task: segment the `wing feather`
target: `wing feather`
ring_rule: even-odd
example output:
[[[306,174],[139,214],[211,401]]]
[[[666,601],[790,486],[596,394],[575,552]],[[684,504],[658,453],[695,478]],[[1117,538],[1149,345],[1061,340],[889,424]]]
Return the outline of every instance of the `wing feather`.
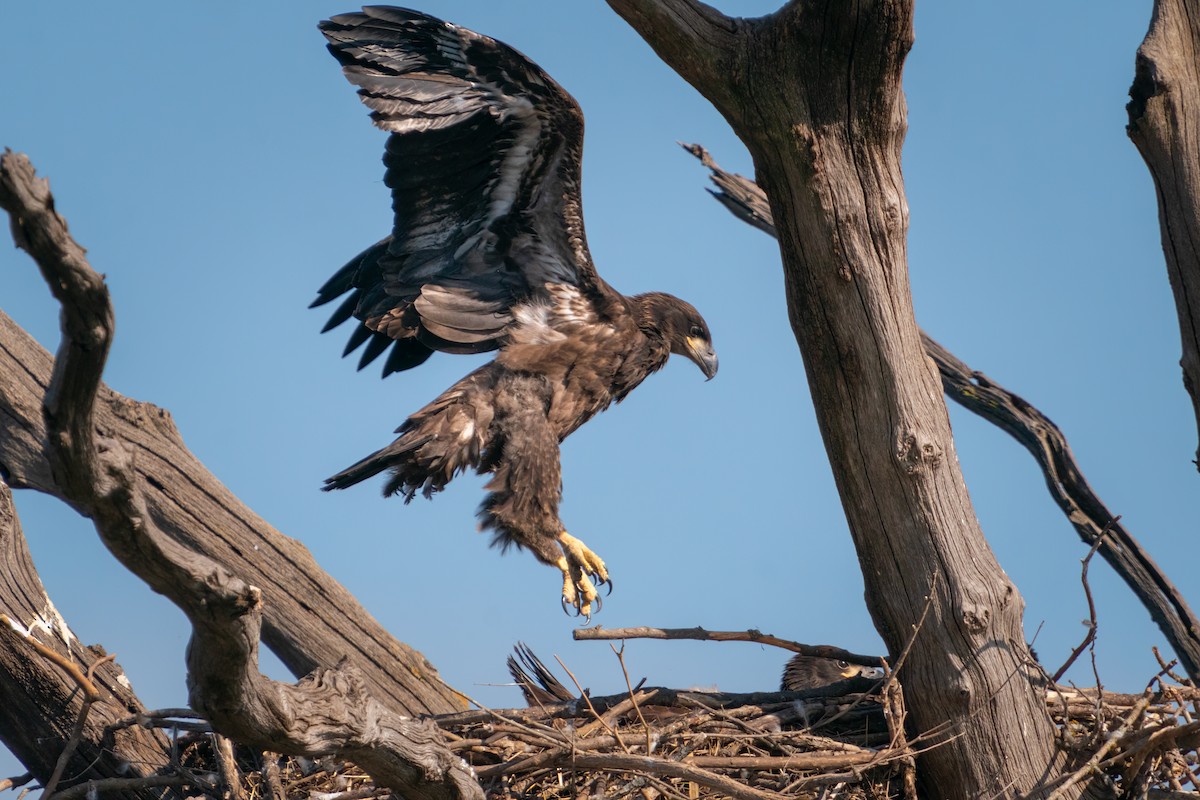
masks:
[[[580,162],[584,121],[575,100],[528,58],[503,43],[418,12],[388,7],[365,7],[362,12],[335,16],[319,25],[331,51],[369,110],[376,126],[390,133],[384,153],[385,183],[393,192],[393,232],[338,272],[320,291],[317,305],[354,288],[353,314],[373,331],[448,352],[489,350],[504,345],[514,319],[513,307],[548,297],[548,286],[572,286],[593,303],[611,303],[615,294],[596,274],[586,243],[580,204]],[[405,369],[424,360],[420,350],[393,351],[384,372]],[[333,316],[340,321],[348,317],[345,304]]]

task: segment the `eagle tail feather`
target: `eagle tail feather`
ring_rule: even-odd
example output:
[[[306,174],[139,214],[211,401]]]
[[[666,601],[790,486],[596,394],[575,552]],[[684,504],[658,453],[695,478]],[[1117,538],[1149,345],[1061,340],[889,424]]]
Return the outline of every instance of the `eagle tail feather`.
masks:
[[[432,437],[428,436],[412,437],[402,436],[387,447],[375,452],[325,480],[322,489],[328,491],[348,488],[372,477],[389,468],[396,468],[401,471],[404,465],[410,461],[409,454],[430,441]],[[403,487],[395,485],[396,479],[392,478],[386,487],[385,494],[396,494]]]

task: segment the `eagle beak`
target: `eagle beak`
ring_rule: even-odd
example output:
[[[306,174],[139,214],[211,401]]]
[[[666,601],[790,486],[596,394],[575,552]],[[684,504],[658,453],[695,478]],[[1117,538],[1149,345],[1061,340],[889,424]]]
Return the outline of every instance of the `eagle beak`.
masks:
[[[718,359],[711,343],[697,337],[689,336],[686,341],[689,357],[703,372],[707,380],[711,380],[716,374],[718,370]]]

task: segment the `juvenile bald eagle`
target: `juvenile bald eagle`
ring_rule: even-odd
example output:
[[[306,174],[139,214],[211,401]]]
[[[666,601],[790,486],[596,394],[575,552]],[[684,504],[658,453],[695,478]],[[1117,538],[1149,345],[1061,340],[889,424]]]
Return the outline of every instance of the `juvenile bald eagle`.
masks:
[[[320,289],[314,307],[350,293],[323,330],[355,317],[358,322],[345,353],[366,343],[360,368],[390,349],[383,375],[421,365],[435,351],[465,354],[499,349],[496,359],[463,378],[400,425],[396,441],[328,479],[325,489],[342,489],[390,469],[385,494],[430,496],[467,468],[493,474],[478,514],[482,528],[494,531],[494,544],[527,548],[541,561],[563,571],[563,604],[586,616],[598,601],[596,586],[610,582],[604,562],[564,528],[557,512],[561,495],[559,443],[590,418],[630,392],[676,353],[691,359],[711,379],[718,365],[707,323],[691,305],[663,292],[624,296],[598,276],[587,247],[581,210],[580,176],[583,118],[575,100],[537,66],[501,42],[418,12],[388,7],[370,7],[320,23],[329,47],[380,128],[390,133],[383,158],[395,213],[391,235],[357,255]]]
[[[836,686],[850,690],[865,688],[866,682],[882,680],[885,672],[880,668],[843,660],[798,654],[789,660],[785,667],[781,682],[781,690],[786,691],[799,691]]]

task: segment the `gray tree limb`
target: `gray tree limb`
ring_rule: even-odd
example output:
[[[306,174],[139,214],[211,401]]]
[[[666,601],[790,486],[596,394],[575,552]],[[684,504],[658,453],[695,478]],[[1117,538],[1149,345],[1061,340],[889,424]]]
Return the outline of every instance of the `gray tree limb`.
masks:
[[[907,122],[900,73],[913,40],[911,0],[793,0],[768,17],[730,20],[694,0],[607,0],[667,63],[714,104],[749,149],[779,231],[789,316],[804,362],[820,428],[865,579],[868,607],[892,657],[913,641],[901,675],[915,731],[945,730],[947,735],[918,757],[918,774],[931,796],[971,798],[991,796],[999,789],[1020,796],[1042,797],[1065,767],[1022,636],[1023,600],[990,551],[976,518],[958,463],[938,376],[926,357],[912,308],[906,253],[908,212],[899,160]],[[934,599],[923,627],[913,635],[931,587]]]
[[[47,783],[84,703],[78,681],[36,650],[31,640],[56,653],[61,661],[74,665],[83,673],[105,657],[103,649],[82,645],[61,617],[47,595],[32,562],[7,485],[0,481],[0,614],[10,619],[0,630],[0,739],[44,787]],[[169,744],[161,732],[135,726],[112,731],[108,727],[132,713],[146,711],[119,665],[109,660],[96,668],[91,682],[99,691],[99,699],[91,705],[77,746],[67,763],[65,774],[72,778],[59,783],[62,788],[95,778],[140,777],[150,776],[168,764]],[[162,791],[132,791],[130,797],[158,800]]]
[[[1087,482],[1061,430],[1034,406],[967,365],[922,330],[921,335],[926,354],[936,363],[946,396],[1007,432],[1031,453],[1041,467],[1049,492],[1081,539],[1089,548],[1106,531],[1099,553],[1133,591],[1171,645],[1191,679],[1200,681],[1200,623],[1180,591],[1126,527],[1112,514]],[[717,190],[709,192],[738,218],[774,237],[776,230],[765,195],[753,181],[721,169],[702,146],[684,146],[708,168]]]
[[[280,533],[247,507],[205,468],[186,447],[167,410],[126,398],[101,385],[94,399],[97,427],[132,450],[140,490],[156,525],[187,548],[208,557],[261,589],[265,599],[263,639],[297,678],[318,667],[331,667],[348,654],[377,699],[400,714],[453,713],[465,707],[465,701],[441,682],[436,670],[421,654],[394,638],[366,611],[352,594],[319,567],[303,544]],[[0,472],[13,488],[31,488],[61,499],[85,515],[88,511],[65,493],[61,484],[61,471],[71,467],[54,463],[42,409],[55,361],[44,349],[4,313],[0,311]],[[37,247],[34,220],[13,215],[14,237]],[[41,200],[29,196],[23,203],[48,202],[49,194],[43,187]],[[82,260],[82,253],[63,253],[64,257]],[[55,249],[55,241],[44,241],[40,246]],[[9,209],[12,198],[2,202]]]
[[[335,754],[359,764],[380,785],[408,795],[444,800],[482,800],[482,792],[469,767],[446,748],[440,730],[430,721],[416,721],[381,704],[357,667],[345,662],[332,669],[317,669],[295,686],[270,680],[257,671],[257,656],[263,609],[263,592],[208,557],[193,552],[163,530],[143,495],[144,480],[135,465],[138,451],[108,434],[95,411],[113,326],[113,314],[103,279],[91,269],[56,212],[46,183],[36,179],[27,158],[9,153],[0,160],[0,202],[14,220],[14,239],[33,256],[62,309],[61,326],[63,338],[44,401],[49,460],[56,484],[70,504],[92,519],[102,541],[123,565],[182,609],[194,628],[187,655],[190,703],[221,733],[258,749],[311,757]]]
[[[1155,0],[1149,30],[1137,53],[1134,82],[1130,90],[1128,134],[1144,158],[1155,186],[1163,248],[1170,284],[1174,294],[1181,334],[1183,382],[1191,397],[1198,428],[1200,424],[1200,129],[1195,122],[1200,119],[1200,4],[1195,0]],[[1200,448],[1195,465],[1200,469]]]

